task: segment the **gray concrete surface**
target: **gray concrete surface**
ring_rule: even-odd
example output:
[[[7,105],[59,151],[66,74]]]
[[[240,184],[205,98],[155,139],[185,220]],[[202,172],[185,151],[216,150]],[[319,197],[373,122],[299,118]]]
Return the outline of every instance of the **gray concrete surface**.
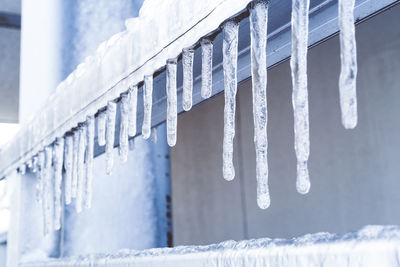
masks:
[[[399,131],[400,97],[400,83],[398,78],[400,67],[400,28],[396,27],[400,13],[400,7],[396,7],[357,26],[359,75],[358,80],[358,100],[359,124],[355,130],[346,130],[341,126],[338,89],[339,63],[339,41],[336,37],[310,50],[309,57],[309,96],[311,152],[309,166],[312,186],[310,193],[304,197],[297,193],[295,187],[296,168],[293,131],[293,115],[291,99],[291,82],[289,62],[285,62],[268,72],[269,148],[271,207],[264,211],[258,208],[256,202],[255,159],[253,140],[253,124],[251,100],[251,81],[243,82],[238,88],[237,131],[234,150],[236,177],[232,183],[223,180],[221,170],[224,95],[220,95],[179,116],[177,145],[171,151],[174,245],[207,244],[229,239],[244,239],[262,237],[277,237],[288,238],[314,232],[323,231],[342,233],[356,230],[367,224],[400,224],[398,209],[400,198],[398,193],[400,168],[398,154],[400,147]]]

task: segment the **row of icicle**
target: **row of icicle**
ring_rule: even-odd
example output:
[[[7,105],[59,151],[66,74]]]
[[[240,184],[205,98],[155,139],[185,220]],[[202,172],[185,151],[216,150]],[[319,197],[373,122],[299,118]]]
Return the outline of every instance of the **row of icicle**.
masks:
[[[92,194],[94,137],[95,137],[95,116],[89,116],[85,123],[80,124],[75,130],[56,140],[53,145],[48,146],[29,161],[27,166],[39,174],[38,193],[38,200],[42,202],[45,234],[49,233],[51,229],[59,229],[61,225],[62,199],[62,184],[64,184],[64,202],[69,205],[74,197],[76,211],[81,212],[83,207],[90,209]],[[250,3],[251,64],[254,128],[254,137],[256,156],[257,201],[259,208],[266,209],[270,204],[270,199],[268,186],[267,135],[267,60],[266,56],[268,13],[268,1],[261,0]],[[307,78],[308,23],[309,0],[292,0],[292,54],[290,62],[292,74],[293,91],[292,98],[294,114],[295,149],[297,160],[297,192],[304,194],[310,190],[310,183],[307,164],[309,154],[309,132]],[[233,163],[233,141],[235,133],[235,109],[237,86],[237,67],[239,22],[233,19],[223,23],[223,63],[225,106],[224,111],[223,168],[223,177],[227,180],[234,180],[235,173]],[[346,129],[355,127],[357,123],[357,108],[355,82],[357,72],[354,21],[354,0],[339,0],[339,16],[341,55],[341,71],[339,83],[340,103],[342,114],[342,123]],[[129,88],[128,92],[121,95],[120,106],[121,115],[119,145],[121,161],[126,162],[131,140],[127,139],[136,135],[137,100],[138,86],[134,85]],[[98,145],[105,146],[107,174],[111,174],[113,165],[113,153],[117,105],[115,101],[109,101],[106,110],[97,115]],[[175,146],[177,137],[177,59],[170,59],[166,65],[167,122],[167,141],[170,146]],[[213,46],[212,39],[204,38],[200,41],[202,53],[201,96],[206,99],[212,95],[212,68]],[[186,111],[191,110],[192,104],[194,48],[187,48],[182,51],[183,81],[182,107]],[[144,111],[142,130],[143,138],[148,139],[152,134],[151,125],[153,74],[144,77],[143,95]],[[25,172],[25,164],[19,168],[20,172]],[[63,167],[65,172],[62,180]]]

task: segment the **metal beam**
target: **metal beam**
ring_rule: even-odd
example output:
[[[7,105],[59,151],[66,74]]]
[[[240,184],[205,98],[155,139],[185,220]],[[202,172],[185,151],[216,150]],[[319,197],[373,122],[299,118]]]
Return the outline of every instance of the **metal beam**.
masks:
[[[0,27],[4,27],[8,28],[19,29],[21,28],[21,16],[18,14],[4,12],[0,11]]]

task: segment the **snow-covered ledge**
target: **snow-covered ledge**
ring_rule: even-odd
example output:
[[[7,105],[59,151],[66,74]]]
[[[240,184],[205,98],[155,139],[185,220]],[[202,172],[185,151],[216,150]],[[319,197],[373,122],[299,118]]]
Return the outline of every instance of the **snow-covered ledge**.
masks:
[[[353,266],[373,267],[400,266],[400,227],[394,226],[367,226],[357,232],[340,235],[325,233],[310,234],[290,240],[280,239],[259,239],[236,242],[232,241],[227,241],[217,244],[206,246],[185,246],[170,248],[153,249],[141,251],[123,251],[110,255],[90,255],[77,258],[31,262],[22,263],[22,266],[30,267],[41,266],[148,266],[156,267],[161,266],[165,267],[188,266],[194,267],[201,266],[268,266],[281,267],[286,266],[307,267],[313,266],[336,267]]]

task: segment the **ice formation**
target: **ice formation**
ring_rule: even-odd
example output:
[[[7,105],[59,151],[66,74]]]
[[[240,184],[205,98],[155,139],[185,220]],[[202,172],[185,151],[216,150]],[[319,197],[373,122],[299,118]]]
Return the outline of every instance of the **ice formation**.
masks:
[[[116,114],[116,110],[117,106],[116,103],[112,101],[108,103],[107,108],[106,114],[107,114],[106,135],[106,146],[105,150],[106,156],[106,173],[110,175],[112,174],[113,162],[114,164],[113,157],[113,152],[115,133]]]
[[[294,114],[294,123],[295,147],[297,162],[297,174],[296,187],[298,192],[302,194],[308,193],[310,188],[310,183],[307,163],[309,156],[310,147],[309,140],[309,126],[308,103],[307,74],[307,61],[308,39],[308,24],[309,0],[292,0],[292,55],[290,61],[293,88],[292,99]]]
[[[65,138],[64,155],[64,167],[65,171],[64,180],[64,188],[65,200],[65,204],[69,204],[71,203],[72,195],[72,188],[73,156],[74,143],[73,136],[68,134]]]
[[[211,40],[206,38],[201,39],[202,60],[201,89],[201,96],[205,99],[209,98],[211,96],[212,92],[212,70],[213,48],[213,44]]]
[[[128,120],[129,120],[128,131],[129,136],[135,136],[136,134],[137,128],[136,123],[137,125],[137,113],[136,115],[137,109],[137,86],[135,85],[130,88],[128,92],[129,109]]]
[[[52,231],[53,227],[53,216],[52,211],[53,213],[52,204],[54,203],[53,198],[53,193],[54,189],[53,184],[53,173],[52,169],[53,151],[53,147],[48,145],[45,149],[45,161],[43,171],[43,189],[42,187],[43,193],[43,198],[42,202],[43,208],[44,235],[48,235]]]
[[[338,9],[338,15],[340,34],[340,46],[341,50],[340,54],[341,60],[341,70],[339,80],[340,104],[342,116],[342,124],[347,129],[352,129],[356,127],[358,119],[357,110],[356,84],[357,72],[357,55],[356,48],[354,10],[355,0],[339,0]]]
[[[167,64],[166,77],[166,83],[167,105],[167,119],[166,123],[167,131],[167,141],[169,146],[171,147],[175,146],[176,142],[177,134],[177,75],[177,63],[176,59],[172,60],[168,60]]]
[[[32,172],[35,173],[38,171],[38,157],[37,155],[33,157],[32,164]]]
[[[73,148],[72,152],[73,154],[72,169],[72,173],[71,192],[71,196],[72,198],[76,198],[77,193],[78,173],[78,160],[79,140],[79,131],[77,130],[76,129],[73,133]]]
[[[128,158],[129,145],[128,140],[129,117],[129,99],[127,94],[123,94],[121,97],[120,113],[121,115],[120,125],[119,148],[120,157],[122,162],[126,162]]]
[[[224,94],[225,98],[224,115],[224,128],[223,151],[223,178],[229,181],[234,179],[235,173],[233,161],[233,142],[235,134],[235,115],[236,103],[237,81],[237,68],[238,46],[238,36],[239,24],[234,21],[227,21],[223,27],[223,61],[224,83]]]
[[[61,227],[62,199],[62,175],[64,156],[64,138],[57,138],[57,139],[54,145],[54,161],[53,159],[54,167],[54,229],[58,231]]]
[[[97,135],[98,141],[99,146],[104,146],[106,143],[105,139],[106,131],[106,112],[100,112],[97,118],[97,127],[98,131]]]
[[[256,154],[256,168],[257,190],[257,204],[262,209],[268,208],[270,204],[270,198],[268,184],[268,169],[267,152],[268,148],[267,131],[267,121],[268,117],[267,108],[267,94],[266,90],[267,86],[267,74],[266,55],[267,33],[268,11],[268,1],[258,1],[253,3],[250,9],[250,25],[251,47],[251,59],[252,81],[253,108],[254,126],[254,138]]]
[[[194,50],[190,48],[185,48],[187,49],[183,49],[182,55],[183,77],[183,85],[182,100],[182,104],[183,110],[188,111],[192,108],[192,102],[193,80],[193,68],[194,54]]]
[[[40,203],[42,203],[43,199],[43,190],[44,176],[44,172],[45,156],[44,151],[40,151],[38,154],[38,162],[37,166],[38,170],[38,179],[36,187],[36,200]]]
[[[85,158],[86,138],[86,124],[80,126],[78,130],[79,136],[78,150],[77,165],[77,171],[78,175],[77,184],[77,191],[75,204],[75,208],[78,213],[82,211],[84,185],[86,184],[86,173],[84,163]]]
[[[95,125],[95,120],[93,114],[92,116],[88,116],[86,122],[87,128],[86,135],[87,133],[86,148],[85,161],[86,161],[85,165],[86,169],[86,182],[84,186],[84,197],[83,195],[84,207],[87,209],[91,207],[92,193],[93,170],[94,147]]]
[[[151,131],[151,125],[152,105],[152,101],[153,81],[153,77],[152,75],[148,75],[144,77],[143,97],[144,109],[144,111],[142,129],[142,135],[144,139],[148,139],[150,137]]]

